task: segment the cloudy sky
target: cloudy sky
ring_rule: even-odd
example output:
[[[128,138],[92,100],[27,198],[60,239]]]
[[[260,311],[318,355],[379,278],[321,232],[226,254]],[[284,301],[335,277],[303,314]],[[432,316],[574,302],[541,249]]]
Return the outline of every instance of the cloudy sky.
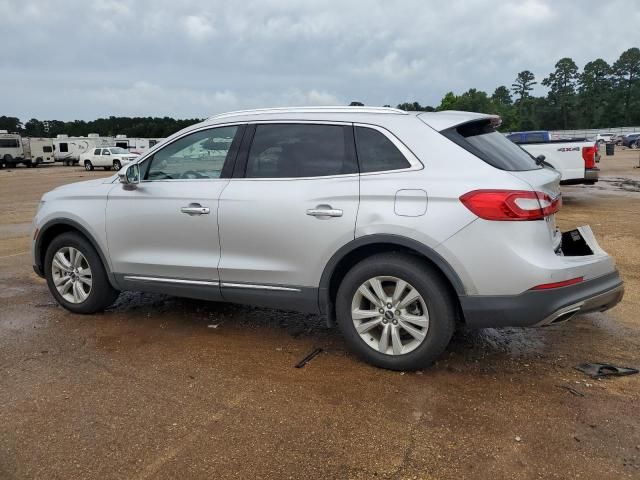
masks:
[[[498,84],[510,85],[518,71],[530,68],[540,81],[560,57],[571,56],[580,67],[598,56],[612,63],[625,49],[640,45],[640,6],[636,0],[512,1],[450,0],[340,1],[262,0],[227,1],[199,0],[66,0],[0,0],[0,114],[28,118],[72,120],[114,115],[165,115],[179,118],[208,116],[222,111],[269,106],[347,104],[354,99],[369,105],[396,104],[407,100],[435,106],[449,89],[459,94],[472,86],[492,92]]]

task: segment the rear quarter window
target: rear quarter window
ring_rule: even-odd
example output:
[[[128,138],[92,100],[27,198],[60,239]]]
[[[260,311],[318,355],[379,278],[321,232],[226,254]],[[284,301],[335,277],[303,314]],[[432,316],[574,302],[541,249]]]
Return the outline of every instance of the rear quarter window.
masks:
[[[355,131],[356,135],[356,145],[359,167],[361,173],[377,172],[395,170],[407,168],[411,166],[409,162],[393,143],[383,134],[375,129],[363,127],[356,127]]]
[[[444,130],[441,134],[475,156],[496,168],[507,171],[521,171],[534,170],[542,168],[530,154],[497,131],[489,119],[471,122]]]

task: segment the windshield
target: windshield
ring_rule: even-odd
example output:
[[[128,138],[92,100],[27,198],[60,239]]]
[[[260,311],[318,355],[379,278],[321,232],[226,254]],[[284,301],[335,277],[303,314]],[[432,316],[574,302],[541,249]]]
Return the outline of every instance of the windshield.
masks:
[[[502,170],[511,171],[520,171],[533,170],[542,168],[536,161],[533,156],[494,129],[489,119],[467,123],[440,132],[445,136],[469,152],[491,165]]]
[[[114,147],[109,149],[112,154],[125,154],[129,153],[127,150],[120,147]]]

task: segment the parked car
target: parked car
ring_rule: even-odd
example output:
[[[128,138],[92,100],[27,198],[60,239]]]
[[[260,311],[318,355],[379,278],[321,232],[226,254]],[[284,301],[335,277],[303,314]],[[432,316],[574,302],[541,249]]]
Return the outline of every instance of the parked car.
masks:
[[[548,132],[519,132],[518,134],[508,134],[507,138],[519,145],[534,157],[544,161],[560,172],[561,176],[560,184],[593,184],[598,181],[600,169],[595,165],[600,159],[598,142],[582,138],[572,139],[552,140]],[[529,135],[529,133],[533,133],[541,137]]]
[[[140,290],[195,298],[251,304],[322,314],[337,322],[348,345],[372,365],[399,370],[421,368],[438,357],[448,345],[457,321],[474,328],[541,326],[565,321],[579,313],[609,309],[622,299],[623,285],[612,258],[601,249],[588,225],[561,234],[555,226],[555,214],[560,207],[559,172],[543,165],[496,131],[498,117],[467,112],[411,113],[388,108],[316,107],[246,111],[219,115],[180,131],[111,177],[66,185],[44,194],[34,221],[32,252],[35,272],[44,277],[54,298],[70,312],[89,314],[110,306],[122,290]]]
[[[598,133],[596,136],[596,140],[599,144],[608,143],[612,143],[614,139],[615,135],[611,133]]]
[[[622,145],[633,149],[640,148],[640,133],[631,133],[633,134],[628,134],[622,138]]]
[[[120,170],[121,167],[136,159],[138,155],[132,154],[127,150],[120,147],[108,147],[104,148],[96,148],[81,156],[81,161],[87,171],[92,171],[96,167],[102,167],[106,170]]]

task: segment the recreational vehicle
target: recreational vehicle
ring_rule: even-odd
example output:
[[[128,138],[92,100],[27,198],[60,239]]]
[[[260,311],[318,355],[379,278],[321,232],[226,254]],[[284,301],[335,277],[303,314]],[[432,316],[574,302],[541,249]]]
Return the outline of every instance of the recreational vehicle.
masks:
[[[117,135],[115,139],[115,146],[125,149],[132,153],[140,154],[145,152],[151,148],[164,139],[165,138],[129,138],[125,135]]]
[[[28,167],[36,166],[40,164],[54,162],[54,153],[53,140],[46,138],[23,138],[18,134],[0,131],[0,167],[9,166],[14,166],[23,162]]]
[[[114,137],[102,137],[98,134],[91,133],[86,137],[70,137],[66,135],[59,134],[54,140],[55,150],[55,161],[61,162],[65,165],[74,165],[79,164],[80,156],[98,147],[108,147],[114,145]]]

